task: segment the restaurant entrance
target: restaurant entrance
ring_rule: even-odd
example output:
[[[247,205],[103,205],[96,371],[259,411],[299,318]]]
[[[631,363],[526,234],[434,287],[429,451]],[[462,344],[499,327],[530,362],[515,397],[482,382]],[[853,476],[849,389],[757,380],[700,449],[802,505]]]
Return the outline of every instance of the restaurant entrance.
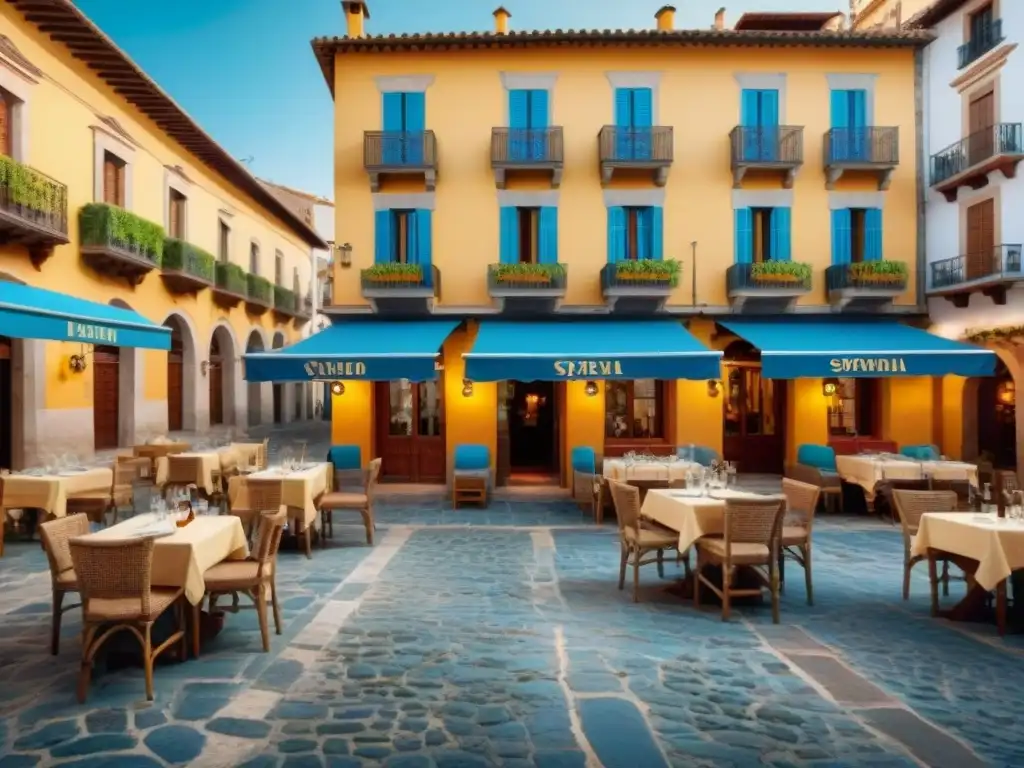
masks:
[[[546,485],[559,483],[558,389],[554,382],[538,381],[530,382],[508,381],[499,383],[499,399],[498,452],[499,482],[506,481],[513,485]]]
[[[980,379],[978,387],[977,414],[978,454],[990,460],[995,467],[1005,469],[1017,469],[1016,444],[1016,419],[1015,386],[1012,375],[1001,359],[997,364],[994,376]]]
[[[376,383],[377,445],[382,460],[381,479],[396,482],[425,483],[445,483],[446,471],[442,379],[417,383],[402,379]]]
[[[723,437],[724,460],[737,462],[739,472],[782,474],[784,466],[785,382],[763,378],[759,352],[747,342],[737,341],[729,345],[723,355],[725,390]]]

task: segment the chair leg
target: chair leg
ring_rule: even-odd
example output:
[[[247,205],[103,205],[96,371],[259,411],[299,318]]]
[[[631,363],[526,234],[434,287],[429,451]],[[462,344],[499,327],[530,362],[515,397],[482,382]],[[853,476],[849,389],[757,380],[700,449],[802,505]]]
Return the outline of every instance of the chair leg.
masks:
[[[778,555],[776,559],[776,563],[780,585],[780,590],[784,591],[785,577],[785,560],[786,556],[785,549],[780,546]]]
[[[910,583],[911,565],[909,561],[905,559],[904,565],[902,599],[905,601],[909,599],[910,587]]]
[[[727,621],[730,617],[731,606],[730,602],[731,576],[729,563],[723,562],[722,567],[722,621]]]
[[[371,510],[370,509],[360,510],[363,521],[366,537],[367,544],[371,546],[374,544],[374,523]]]
[[[693,597],[695,610],[700,608],[700,594],[701,588],[700,577],[702,568],[702,564],[700,550],[697,548],[695,566],[693,574]]]
[[[809,606],[813,606],[812,562],[811,549],[809,542],[801,547],[803,559],[803,563],[805,574],[805,581],[807,597],[807,602]]]
[[[939,611],[938,577],[937,576],[937,564],[934,555],[929,553],[928,562],[930,589],[931,611],[931,616],[937,616]]]
[[[310,524],[305,526],[304,535],[304,546],[307,559],[311,559],[311,535],[313,526]]]
[[[943,560],[942,565],[942,573],[941,577],[942,585],[942,595],[948,597],[949,593],[949,583],[950,579],[949,570],[949,563],[947,560]]]
[[[772,605],[772,620],[774,624],[780,623],[780,593],[781,587],[779,569],[770,567],[770,585]]]
[[[628,551],[625,544],[620,544],[621,551],[620,558],[620,565],[618,589],[623,591],[624,587],[625,576],[628,558]]]
[[[79,702],[83,703],[86,701],[88,689],[90,684],[92,667],[92,646],[98,627],[88,625],[83,623],[81,646],[81,657],[79,677],[77,688],[77,697]]]
[[[61,624],[62,612],[61,608],[64,595],[64,590],[54,589],[53,594],[53,598],[51,628],[51,655],[58,655],[59,651],[59,645]]]
[[[270,643],[267,612],[266,593],[262,585],[257,585],[255,592],[255,601],[263,647],[263,652],[269,652],[270,648]]]
[[[657,552],[657,566],[659,578],[664,579],[664,550],[660,549]]]
[[[273,615],[275,626],[275,631],[278,636],[282,633],[282,621],[281,619],[279,603],[276,590],[276,579],[272,576],[270,580],[270,587]]]
[[[152,650],[152,623],[146,623],[144,627],[143,636],[143,655],[146,696],[147,700],[151,702],[154,698],[153,683],[153,670],[154,660]]]
[[[604,508],[603,487],[599,487],[597,495],[597,505],[595,513],[595,518],[597,526],[603,525],[604,515]]]
[[[640,550],[634,547],[631,551],[633,559],[633,603],[639,603],[639,572],[640,568],[639,564],[640,558]]]

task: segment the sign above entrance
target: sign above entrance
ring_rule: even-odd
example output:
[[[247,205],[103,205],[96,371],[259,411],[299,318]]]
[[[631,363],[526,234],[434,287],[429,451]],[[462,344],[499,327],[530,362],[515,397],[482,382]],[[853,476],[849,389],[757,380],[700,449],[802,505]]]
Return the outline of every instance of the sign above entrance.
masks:
[[[358,379],[367,378],[367,367],[365,363],[360,361],[323,361],[309,360],[304,365],[304,369],[309,378],[313,380]]]
[[[859,373],[864,374],[908,374],[905,358],[901,357],[884,358],[864,357],[847,357],[845,358],[833,358],[829,362],[831,372],[842,376]]]
[[[618,360],[557,360],[553,365],[555,373],[558,378],[573,379],[603,379],[624,376],[622,362]]]
[[[117,346],[117,330],[101,325],[80,322],[68,321],[67,326],[67,339],[97,344]]]

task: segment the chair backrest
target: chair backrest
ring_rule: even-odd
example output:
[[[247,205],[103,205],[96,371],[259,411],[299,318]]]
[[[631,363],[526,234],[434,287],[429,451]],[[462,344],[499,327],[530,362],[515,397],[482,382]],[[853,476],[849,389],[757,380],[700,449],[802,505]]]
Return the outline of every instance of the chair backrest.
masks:
[[[167,457],[168,463],[168,472],[167,485],[195,484],[202,473],[202,457],[171,455]]]
[[[782,482],[782,488],[786,501],[786,510],[784,518],[784,525],[793,525],[805,528],[810,532],[821,493],[821,489],[817,486],[791,479],[786,477]]]
[[[761,544],[771,547],[777,539],[786,505],[784,499],[776,498],[763,499],[726,499],[724,535],[726,543],[748,543]]]
[[[327,461],[331,463],[336,471],[341,470],[358,470],[362,468],[361,448],[357,445],[334,445],[328,450]]]
[[[83,514],[71,514],[60,518],[56,518],[40,524],[40,535],[49,563],[51,575],[54,579],[73,568],[69,542],[72,538],[89,534],[89,521],[87,516]]]
[[[573,471],[590,474],[596,474],[596,452],[592,447],[586,446],[573,447],[571,454],[571,466]]]
[[[382,459],[378,457],[372,460],[369,465],[366,475],[366,479],[365,492],[368,498],[372,498],[378,483],[380,471],[382,463]]]
[[[490,453],[489,449],[486,445],[476,444],[463,444],[456,446],[453,457],[454,461],[454,469],[476,471],[490,469]]]
[[[832,447],[827,445],[803,444],[798,447],[797,456],[797,463],[813,467],[820,470],[836,472],[836,455],[835,451]]]
[[[696,445],[692,446],[685,446],[677,448],[677,457],[683,460],[695,462],[703,466],[709,466],[720,459],[719,453],[712,448],[705,446]]]
[[[1019,489],[1019,486],[1016,473],[1013,471],[1005,470],[1001,470],[997,472],[1001,477],[1003,491],[1012,492]],[[995,477],[993,475],[993,482],[995,481]]]
[[[267,512],[275,513],[281,505],[282,487],[282,481],[275,479],[257,479],[249,478],[246,483],[246,487],[249,502],[247,509],[262,513]]]
[[[900,450],[900,454],[916,460],[929,461],[937,460],[941,457],[937,446],[928,444],[930,445],[917,445],[905,446]]]
[[[261,513],[258,528],[254,536],[253,551],[250,558],[258,562],[257,576],[262,578],[264,565],[271,563],[276,559],[285,524],[287,519],[287,507],[281,504],[276,511]]]
[[[620,532],[627,528],[638,529],[640,512],[640,492],[638,487],[612,480],[608,480]]]
[[[266,469],[268,465],[269,455],[269,437],[263,440],[261,444],[257,447],[256,454],[256,467],[259,469]]]
[[[928,512],[952,512],[958,510],[958,498],[955,491],[895,490],[892,493],[893,503],[901,521],[901,525],[905,540],[916,534],[919,527],[922,515]]]
[[[105,539],[92,536],[80,536],[70,540],[69,547],[84,610],[88,612],[90,599],[116,599],[135,598],[139,600],[141,615],[149,615],[153,549],[155,543],[153,538]]]

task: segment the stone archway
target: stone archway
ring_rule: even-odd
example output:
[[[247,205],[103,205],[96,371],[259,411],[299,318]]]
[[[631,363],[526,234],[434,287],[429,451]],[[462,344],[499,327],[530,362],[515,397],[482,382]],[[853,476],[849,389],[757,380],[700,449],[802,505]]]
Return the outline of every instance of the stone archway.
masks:
[[[263,387],[261,382],[247,382],[248,418],[247,422],[249,427],[260,426],[263,422]],[[266,348],[263,337],[258,329],[253,329],[250,333],[246,345],[246,353],[263,352]]]
[[[281,382],[272,382],[272,420],[274,424],[281,424],[289,420],[289,412],[288,404],[290,400],[288,396],[290,387],[288,384]],[[272,349],[276,350],[285,347],[285,339],[284,335],[281,331],[277,331],[273,336],[272,345]]]
[[[198,394],[198,367],[196,335],[188,317],[174,311],[162,323],[172,331],[172,344],[168,356],[166,369],[167,395],[166,403],[168,431],[196,431],[200,429],[200,406]]]
[[[1007,417],[1007,402],[1000,409],[995,408],[997,394],[1008,385],[1015,392],[1024,380],[1024,349],[1013,346],[988,346],[999,358],[995,377],[968,378],[964,384],[962,398],[962,439],[961,454],[965,460],[976,461],[984,450],[992,454],[997,464],[1008,464],[1016,469],[1018,477],[1024,477],[1024,448],[1021,443],[1024,438],[1024,408],[1017,407],[1013,397],[1011,415],[1013,424],[983,424],[983,419],[994,420],[1000,416]],[[996,454],[991,445],[992,439],[999,439],[997,433],[1014,442],[1013,448]]]
[[[215,327],[211,336],[207,364],[207,376],[209,391],[209,409],[211,426],[233,426],[245,423],[244,415],[239,419],[238,409],[243,399],[239,392],[240,378],[238,368],[238,347],[232,328],[223,321]]]

